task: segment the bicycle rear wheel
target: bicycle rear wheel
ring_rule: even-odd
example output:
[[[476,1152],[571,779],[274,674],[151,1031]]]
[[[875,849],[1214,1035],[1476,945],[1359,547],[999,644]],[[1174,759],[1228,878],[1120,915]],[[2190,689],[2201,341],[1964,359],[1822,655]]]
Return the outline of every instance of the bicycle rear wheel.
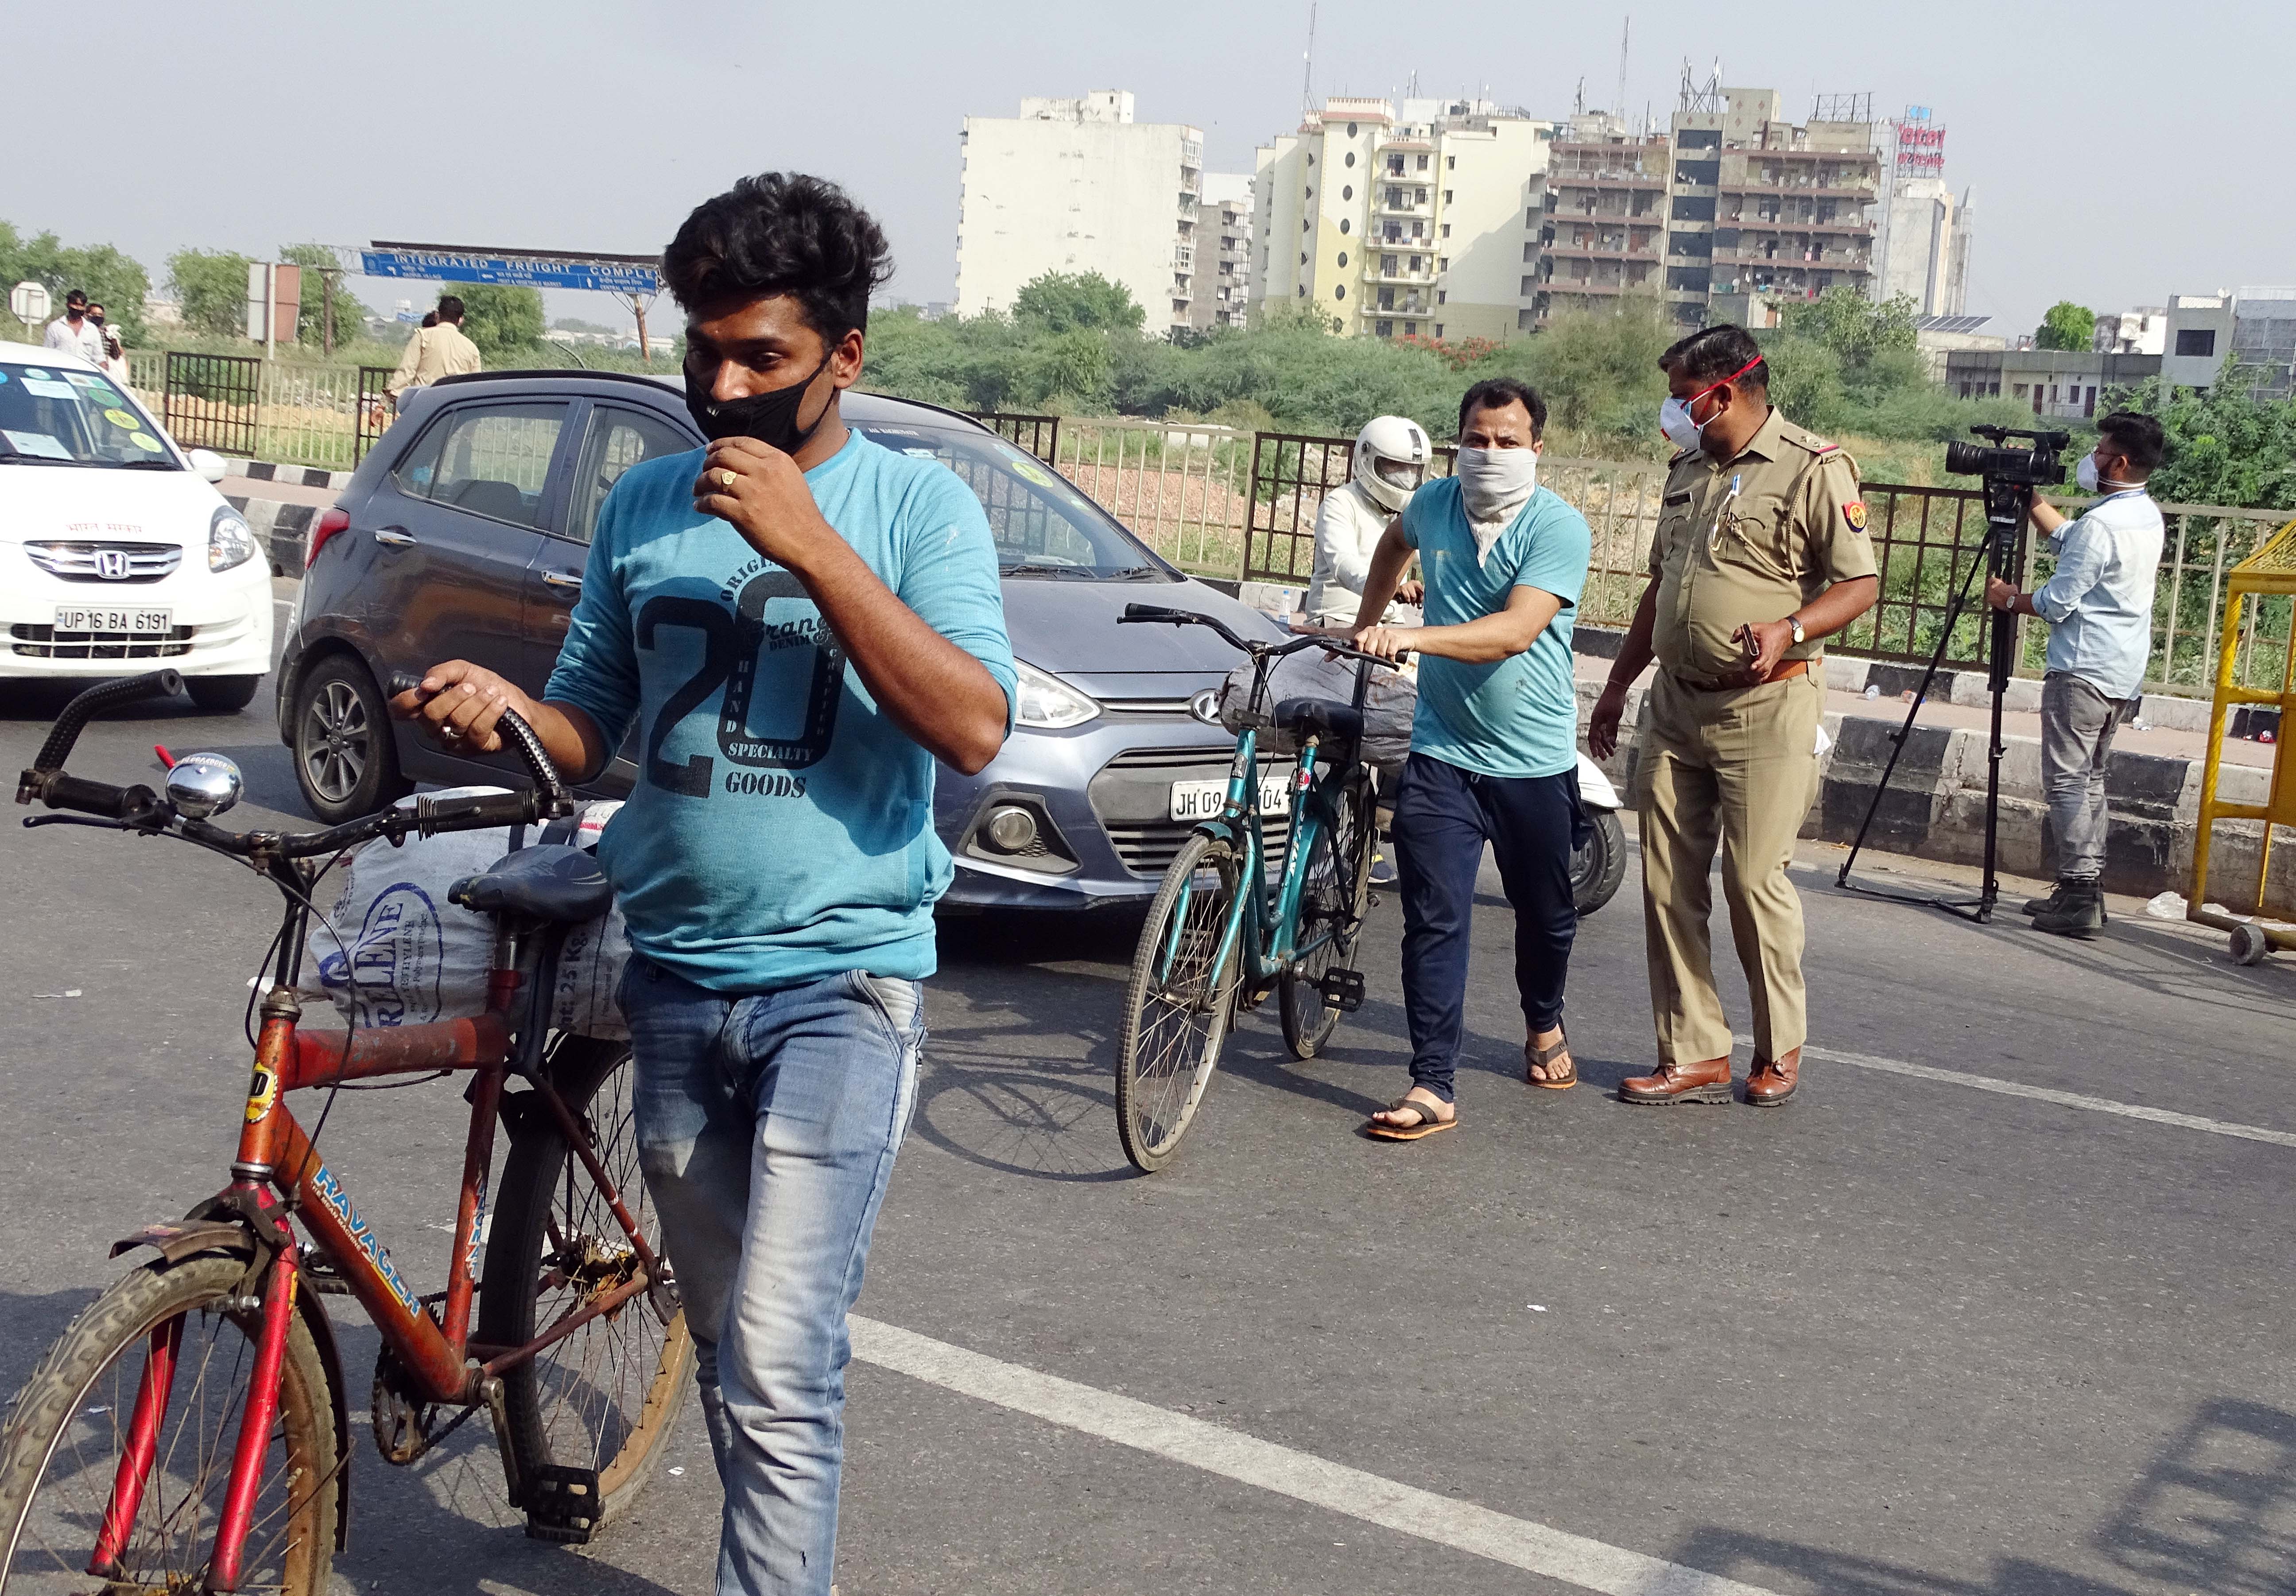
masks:
[[[234,1256],[195,1256],[174,1265],[152,1262],[116,1282],[72,1322],[20,1392],[0,1443],[0,1591],[10,1596],[76,1596],[92,1590],[192,1591],[202,1588],[247,1398],[262,1315],[236,1308],[246,1265]],[[275,1418],[244,1549],[239,1592],[324,1596],[335,1543],[339,1486],[334,1412],[324,1363],[299,1314],[289,1330]],[[151,1355],[164,1346],[174,1370],[139,1502],[116,1562],[101,1578],[87,1572],[113,1494]]]
[[[1116,1094],[1119,1136],[1127,1158],[1143,1173],[1154,1173],[1172,1158],[1208,1087],[1234,1009],[1238,956],[1218,957],[1221,936],[1239,885],[1239,864],[1229,844],[1200,832],[1190,836],[1168,868],[1144,925],[1129,979],[1119,1052]]]
[[[521,1479],[551,1464],[597,1471],[602,1525],[625,1509],[652,1475],[691,1383],[693,1343],[682,1309],[666,1322],[643,1291],[504,1374],[505,1408]],[[512,1142],[485,1257],[477,1339],[499,1346],[520,1346],[635,1277],[637,1257],[602,1193],[545,1111],[536,1110]],[[587,1125],[598,1158],[648,1242],[660,1255],[660,1232],[639,1166],[631,1101],[629,1045],[562,1034],[548,1054],[548,1076],[570,1110]]]
[[[1339,794],[1334,824],[1318,829],[1305,863],[1294,947],[1303,950],[1285,970],[1280,985],[1280,1014],[1286,1044],[1297,1058],[1315,1058],[1333,1032],[1342,1011],[1323,991],[1324,978],[1333,970],[1352,970],[1359,955],[1362,922],[1367,909],[1373,837],[1370,788],[1358,767]]]

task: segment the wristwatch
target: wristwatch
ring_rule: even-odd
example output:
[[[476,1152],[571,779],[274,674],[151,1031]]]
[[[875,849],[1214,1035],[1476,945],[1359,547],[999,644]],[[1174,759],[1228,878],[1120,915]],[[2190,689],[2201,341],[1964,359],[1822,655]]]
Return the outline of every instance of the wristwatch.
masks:
[[[1792,644],[1798,646],[1803,643],[1806,639],[1805,626],[1797,614],[1789,616],[1784,619],[1791,630]]]

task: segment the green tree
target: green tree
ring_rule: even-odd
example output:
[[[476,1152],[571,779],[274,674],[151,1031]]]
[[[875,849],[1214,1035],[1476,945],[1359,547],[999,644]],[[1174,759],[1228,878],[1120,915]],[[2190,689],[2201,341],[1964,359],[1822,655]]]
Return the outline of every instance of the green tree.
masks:
[[[85,291],[93,301],[105,306],[109,325],[130,345],[141,342],[144,334],[144,300],[151,283],[144,266],[109,244],[66,248],[52,231],[25,240],[12,225],[0,221],[0,289],[12,288],[16,282],[31,279],[48,286],[60,315],[62,296],[75,287]]]
[[[465,305],[463,330],[489,363],[514,352],[540,343],[545,325],[541,291],[530,287],[481,284],[455,285],[453,290]]]
[[[1918,350],[1915,321],[1919,306],[1910,295],[1900,294],[1877,305],[1848,286],[1837,285],[1824,291],[1816,299],[1788,303],[1782,310],[1779,328],[1784,333],[1824,346],[1836,356],[1845,372],[1857,373],[1880,357],[1893,353],[1911,356]]]
[[[2096,318],[2094,311],[2068,300],[2061,300],[2048,309],[2035,333],[2035,345],[2038,349],[2087,352],[2092,348]]]
[[[1047,273],[1032,280],[1019,291],[1013,307],[1013,319],[1022,325],[1053,333],[1076,329],[1137,332],[1144,323],[1144,312],[1124,286],[1092,271],[1080,274]]]
[[[168,257],[169,284],[181,307],[185,325],[194,331],[217,336],[243,335],[247,324],[248,274],[251,258],[237,252],[184,250]]]
[[[2149,413],[2160,418],[2168,439],[2167,458],[2149,480],[2154,498],[2166,502],[2296,511],[2296,398],[2275,401],[2257,397],[2258,371],[2228,365],[2207,391],[2175,388],[2165,398],[2158,378],[2108,396],[2112,407]]]

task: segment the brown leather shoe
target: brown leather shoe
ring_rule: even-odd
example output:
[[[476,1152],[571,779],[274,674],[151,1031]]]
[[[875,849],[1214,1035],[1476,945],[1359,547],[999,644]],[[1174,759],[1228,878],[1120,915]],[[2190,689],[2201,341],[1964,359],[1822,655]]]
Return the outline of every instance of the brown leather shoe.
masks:
[[[1756,1060],[1747,1083],[1746,1100],[1749,1104],[1763,1107],[1780,1106],[1792,1095],[1797,1086],[1800,1049],[1797,1046],[1774,1062]]]
[[[1620,1090],[1621,1100],[1630,1103],[1656,1104],[1687,1102],[1726,1104],[1732,1101],[1731,1060],[1726,1056],[1690,1064],[1662,1063],[1655,1075],[1624,1079]]]

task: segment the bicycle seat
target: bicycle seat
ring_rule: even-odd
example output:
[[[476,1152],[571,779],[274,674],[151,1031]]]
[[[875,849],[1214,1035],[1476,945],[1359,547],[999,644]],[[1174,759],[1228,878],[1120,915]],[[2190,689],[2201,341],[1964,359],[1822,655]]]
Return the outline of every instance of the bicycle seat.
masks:
[[[485,913],[510,913],[553,922],[578,922],[603,916],[612,904],[611,884],[594,857],[583,850],[562,845],[537,845],[511,853],[488,871],[456,881],[449,890],[450,900],[463,907]]]
[[[1275,724],[1280,730],[1301,736],[1315,735],[1340,741],[1354,741],[1361,738],[1364,727],[1362,713],[1352,707],[1327,700],[1310,698],[1294,698],[1280,701],[1275,710]]]

